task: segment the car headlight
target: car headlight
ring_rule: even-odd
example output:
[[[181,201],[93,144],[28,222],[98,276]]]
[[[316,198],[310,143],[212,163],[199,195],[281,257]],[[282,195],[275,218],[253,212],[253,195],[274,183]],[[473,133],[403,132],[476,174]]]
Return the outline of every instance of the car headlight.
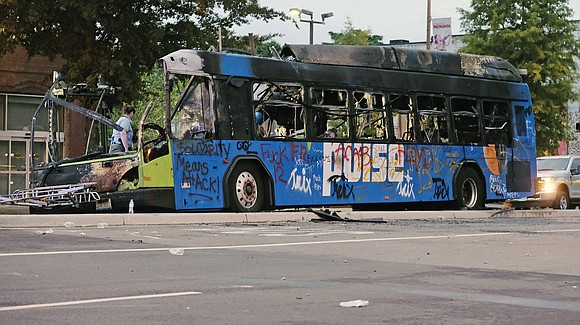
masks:
[[[545,178],[544,180],[543,178],[543,183],[540,183],[540,191],[545,192],[554,192],[556,189],[557,182],[552,178]]]

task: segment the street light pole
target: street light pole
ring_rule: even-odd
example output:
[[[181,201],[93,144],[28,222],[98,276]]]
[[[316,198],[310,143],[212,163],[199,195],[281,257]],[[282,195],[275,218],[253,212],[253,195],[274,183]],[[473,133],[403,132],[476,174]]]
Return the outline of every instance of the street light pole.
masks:
[[[309,23],[310,30],[309,31],[309,44],[312,45],[314,44],[314,24],[325,24],[325,19],[333,16],[332,12],[321,14],[321,21],[315,21],[313,18],[313,12],[307,9],[291,8],[290,11],[290,15],[296,17],[292,19],[296,26],[299,29],[297,22]],[[310,16],[310,20],[301,19],[302,14]]]

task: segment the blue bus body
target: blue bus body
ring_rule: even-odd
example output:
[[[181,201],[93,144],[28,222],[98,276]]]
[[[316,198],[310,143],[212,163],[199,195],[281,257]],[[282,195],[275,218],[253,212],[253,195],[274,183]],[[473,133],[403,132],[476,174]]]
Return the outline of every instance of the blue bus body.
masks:
[[[246,56],[183,51],[174,53],[164,58],[166,69],[172,73],[191,73],[195,70],[180,70],[181,62],[196,61],[198,75],[251,80],[293,81],[313,85],[320,82],[351,89],[409,89],[415,92],[422,92],[479,98],[499,98],[509,103],[510,114],[509,127],[505,132],[510,138],[510,145],[478,144],[471,145],[407,143],[394,141],[358,141],[352,138],[342,141],[325,140],[321,141],[246,138],[238,139],[171,139],[175,210],[206,210],[231,208],[236,195],[232,188],[236,165],[251,165],[260,188],[253,195],[263,196],[263,208],[273,208],[346,205],[363,206],[367,204],[449,202],[458,201],[462,195],[457,182],[462,170],[469,169],[483,188],[484,202],[493,202],[526,197],[534,192],[533,183],[535,177],[535,132],[531,99],[527,85],[516,79],[496,81],[502,77],[480,78],[476,76],[456,75],[397,70],[391,72],[397,79],[397,85],[381,85],[382,69],[347,66],[323,67],[336,70],[334,76],[324,70],[316,70],[313,63],[295,62],[254,58]],[[363,70],[366,80],[354,73],[356,69]],[[251,106],[238,108],[253,113]],[[444,75],[445,84],[437,83]],[[487,83],[493,83],[493,87],[485,89]]]

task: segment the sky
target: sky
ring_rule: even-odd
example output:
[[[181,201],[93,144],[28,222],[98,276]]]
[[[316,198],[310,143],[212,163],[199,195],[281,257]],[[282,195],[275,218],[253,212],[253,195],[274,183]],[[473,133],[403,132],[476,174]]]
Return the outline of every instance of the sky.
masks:
[[[307,9],[313,12],[315,21],[320,21],[322,13],[333,12],[334,16],[327,19],[324,25],[314,24],[314,43],[332,42],[328,32],[339,32],[344,29],[348,16],[351,20],[353,27],[357,29],[370,29],[374,34],[383,36],[383,42],[387,43],[394,39],[405,39],[411,42],[424,42],[426,38],[427,0],[293,0],[289,1],[281,0],[259,0],[260,4],[287,13],[291,7]],[[270,33],[280,33],[285,35],[273,39],[282,44],[308,44],[310,25],[306,23],[299,23],[300,30],[290,21],[273,21],[266,23],[259,21],[254,21],[249,24],[235,29],[238,34],[252,33],[262,35]],[[431,18],[443,18],[452,17],[452,30],[454,35],[463,33],[460,27],[459,13],[456,8],[469,9],[470,0],[431,0]],[[569,0],[569,6],[574,10],[574,19],[580,19],[580,0]],[[310,19],[310,17],[303,15],[301,19]]]

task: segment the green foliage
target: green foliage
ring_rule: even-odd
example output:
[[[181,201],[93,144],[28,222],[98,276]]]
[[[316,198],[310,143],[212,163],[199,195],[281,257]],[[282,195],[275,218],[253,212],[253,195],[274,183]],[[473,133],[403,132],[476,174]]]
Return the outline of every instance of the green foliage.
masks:
[[[273,57],[272,51],[271,48],[275,48],[278,53],[280,53],[282,46],[277,42],[272,40],[264,43],[259,44],[256,49],[257,54],[258,56],[267,57]]]
[[[383,37],[379,35],[372,35],[372,31],[369,29],[366,30],[356,29],[353,27],[351,19],[348,17],[344,27],[339,33],[333,32],[329,32],[334,45],[359,45],[363,46],[370,45],[378,45],[382,44]]]
[[[34,1],[0,0],[0,55],[12,50],[16,44],[25,46],[30,55],[43,55],[53,58],[60,54],[68,62],[62,71],[71,81],[95,84],[101,74],[114,85],[121,87],[121,100],[130,101],[137,98],[141,83],[141,75],[150,69],[159,57],[180,48],[194,48],[207,49],[213,46],[217,48],[219,29],[221,25],[224,47],[236,47],[244,37],[234,35],[231,28],[248,22],[252,18],[263,20],[286,19],[285,14],[259,5],[257,0],[237,0],[223,1],[205,0],[187,1],[141,0],[127,1],[123,0],[55,1],[42,0]],[[272,34],[262,38],[267,40]]]
[[[574,81],[577,77],[577,67],[573,58],[579,56],[580,42],[574,36],[575,25],[572,21],[572,11],[568,6],[568,0],[471,0],[471,10],[459,9],[461,15],[462,27],[468,35],[465,36],[466,46],[461,50],[468,53],[492,55],[503,57],[519,69],[527,69],[528,73],[523,79],[529,85],[532,96],[536,121],[537,147],[539,153],[554,153],[558,146],[558,140],[568,139],[568,116],[567,103],[576,98],[573,88]]]

